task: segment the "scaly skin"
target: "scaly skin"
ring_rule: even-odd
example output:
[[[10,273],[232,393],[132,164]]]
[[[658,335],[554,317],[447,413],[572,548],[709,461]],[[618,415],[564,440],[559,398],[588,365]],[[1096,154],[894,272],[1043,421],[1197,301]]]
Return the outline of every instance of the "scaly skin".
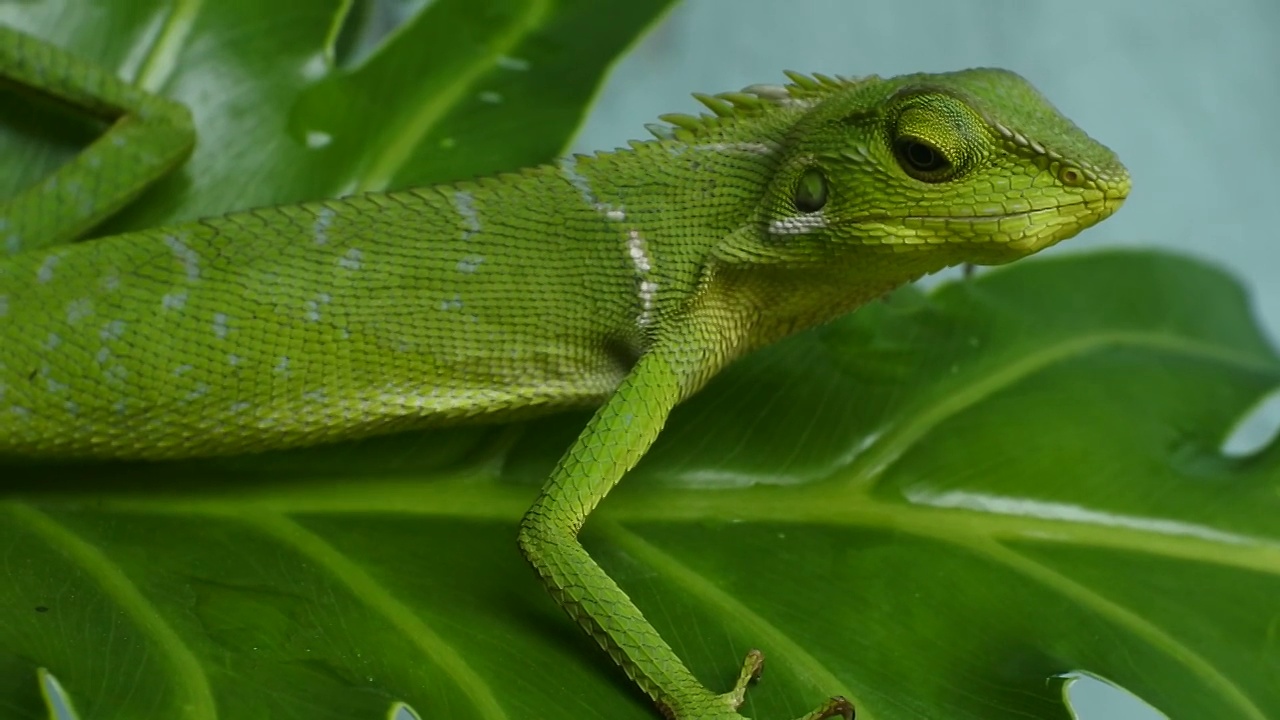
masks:
[[[735,357],[801,329],[829,320],[926,273],[960,263],[999,264],[1035,253],[1109,216],[1128,195],[1129,177],[1114,155],[1063,118],[1025,80],[1001,69],[851,80],[791,75],[792,84],[701,98],[714,116],[668,116],[655,141],[480,181],[257,210],[75,244],[65,244],[184,157],[192,142],[186,110],[142,92],[48,45],[0,28],[0,73],[17,82],[122,122],[78,160],[0,211],[0,317],[0,455],[141,458],[192,457],[282,448],[482,417],[502,418],[591,404],[600,408],[560,462],[519,529],[519,546],[558,601],[671,719],[735,719],[746,686],[759,672],[760,655],[749,656],[734,690],[719,695],[704,688],[576,539],[589,513],[649,448],[671,410]],[[835,697],[806,718],[853,716],[849,702]]]

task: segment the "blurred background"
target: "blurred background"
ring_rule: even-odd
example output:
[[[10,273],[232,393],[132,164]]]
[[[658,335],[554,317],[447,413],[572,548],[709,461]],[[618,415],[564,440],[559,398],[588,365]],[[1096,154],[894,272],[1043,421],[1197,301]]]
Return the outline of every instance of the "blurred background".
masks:
[[[1270,210],[1280,205],[1280,146],[1274,130],[1280,111],[1280,4],[1272,0],[1234,0],[1212,4],[1201,0],[1074,0],[1068,4],[1014,0],[788,0],[686,0],[617,65],[574,145],[580,151],[612,148],[644,133],[642,126],[664,112],[701,112],[688,93],[735,90],[752,83],[785,82],[782,69],[849,75],[891,75],[989,65],[1009,68],[1026,76],[1070,118],[1119,154],[1134,176],[1134,191],[1120,214],[1050,252],[1077,252],[1107,245],[1152,245],[1193,254],[1227,267],[1247,281],[1272,339],[1280,337],[1280,244]]]
[[[688,93],[734,90],[755,82],[783,82],[782,69],[845,75],[894,74],[989,65],[1010,68],[1029,78],[1071,119],[1117,152],[1133,174],[1134,190],[1125,207],[1111,220],[1047,252],[1079,252],[1114,245],[1147,245],[1195,255],[1227,268],[1246,283],[1258,314],[1273,340],[1280,339],[1280,241],[1271,210],[1280,207],[1280,145],[1274,132],[1280,109],[1280,1],[1234,0],[1212,3],[1201,0],[1074,0],[1070,2],[1028,2],[1024,0],[787,0],[686,0],[617,65],[575,143],[575,151],[608,149],[645,134],[641,126],[663,112],[701,112]],[[1123,691],[1088,678],[1072,686],[1073,703],[1084,720],[1148,720],[1163,717]],[[1280,392],[1249,419],[1245,434],[1271,436],[1280,420]]]

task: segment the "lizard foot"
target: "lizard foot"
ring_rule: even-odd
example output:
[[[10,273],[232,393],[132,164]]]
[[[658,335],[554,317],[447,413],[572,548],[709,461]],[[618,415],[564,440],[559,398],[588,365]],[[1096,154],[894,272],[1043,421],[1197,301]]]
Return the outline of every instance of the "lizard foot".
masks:
[[[748,652],[737,680],[731,690],[719,697],[733,709],[737,710],[744,701],[747,689],[750,684],[759,680],[763,670],[764,660],[763,653],[757,649],[753,649]],[[796,720],[827,720],[833,718],[843,718],[843,720],[853,720],[855,713],[853,706],[848,700],[840,696],[834,696],[814,711]]]
[[[738,709],[744,701],[748,686],[759,679],[763,670],[764,658],[763,653],[757,649],[753,649],[748,652],[739,675],[732,689],[720,697],[733,709]]]

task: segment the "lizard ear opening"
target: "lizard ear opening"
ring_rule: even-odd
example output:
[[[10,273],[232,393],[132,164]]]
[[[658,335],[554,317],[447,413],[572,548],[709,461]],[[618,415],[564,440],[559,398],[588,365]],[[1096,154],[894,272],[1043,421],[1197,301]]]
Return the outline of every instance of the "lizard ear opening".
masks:
[[[800,176],[795,189],[794,204],[799,211],[806,213],[812,213],[817,212],[825,206],[828,198],[828,184],[825,175],[817,168],[810,167],[803,172]]]

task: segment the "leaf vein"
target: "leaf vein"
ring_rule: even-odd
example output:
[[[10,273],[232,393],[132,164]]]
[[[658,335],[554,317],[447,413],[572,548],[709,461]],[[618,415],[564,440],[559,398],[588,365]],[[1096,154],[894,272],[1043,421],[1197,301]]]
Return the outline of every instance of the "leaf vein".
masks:
[[[140,629],[149,634],[163,651],[173,667],[176,680],[174,685],[181,699],[179,704],[192,720],[216,720],[217,707],[206,675],[199,661],[173,628],[165,621],[159,609],[147,599],[127,575],[99,548],[82,538],[68,527],[43,512],[27,505],[9,502],[3,507],[16,521],[23,524],[54,547],[59,548],[69,560],[79,565],[87,575],[97,581],[107,595],[112,598]]]
[[[507,717],[491,687],[450,643],[434,631],[383,585],[337,549],[292,519],[277,514],[255,513],[232,516],[284,544],[310,559],[349,589],[356,596],[380,614],[441,668],[472,701],[483,717],[502,720]]]
[[[1224,701],[1233,706],[1242,714],[1238,717],[1254,720],[1268,720],[1264,712],[1253,703],[1240,687],[1221,673],[1208,661],[1181,641],[1162,630],[1136,612],[1104,597],[1099,593],[993,540],[973,543],[956,543],[989,558],[1034,581],[1069,598],[1080,605],[1089,608],[1123,628],[1129,628],[1134,634],[1166,652],[1168,656],[1204,680],[1207,686],[1217,691]]]
[[[1162,350],[1171,354],[1213,360],[1242,369],[1274,373],[1280,370],[1274,362],[1265,362],[1247,354],[1192,339],[1158,333],[1128,332],[1102,332],[1087,334],[1050,345],[1018,357],[999,370],[988,373],[969,385],[939,399],[885,432],[855,461],[848,476],[850,486],[868,488],[915,443],[944,421],[982,400],[1056,363],[1074,356],[1081,356],[1108,346],[1124,346]]]

